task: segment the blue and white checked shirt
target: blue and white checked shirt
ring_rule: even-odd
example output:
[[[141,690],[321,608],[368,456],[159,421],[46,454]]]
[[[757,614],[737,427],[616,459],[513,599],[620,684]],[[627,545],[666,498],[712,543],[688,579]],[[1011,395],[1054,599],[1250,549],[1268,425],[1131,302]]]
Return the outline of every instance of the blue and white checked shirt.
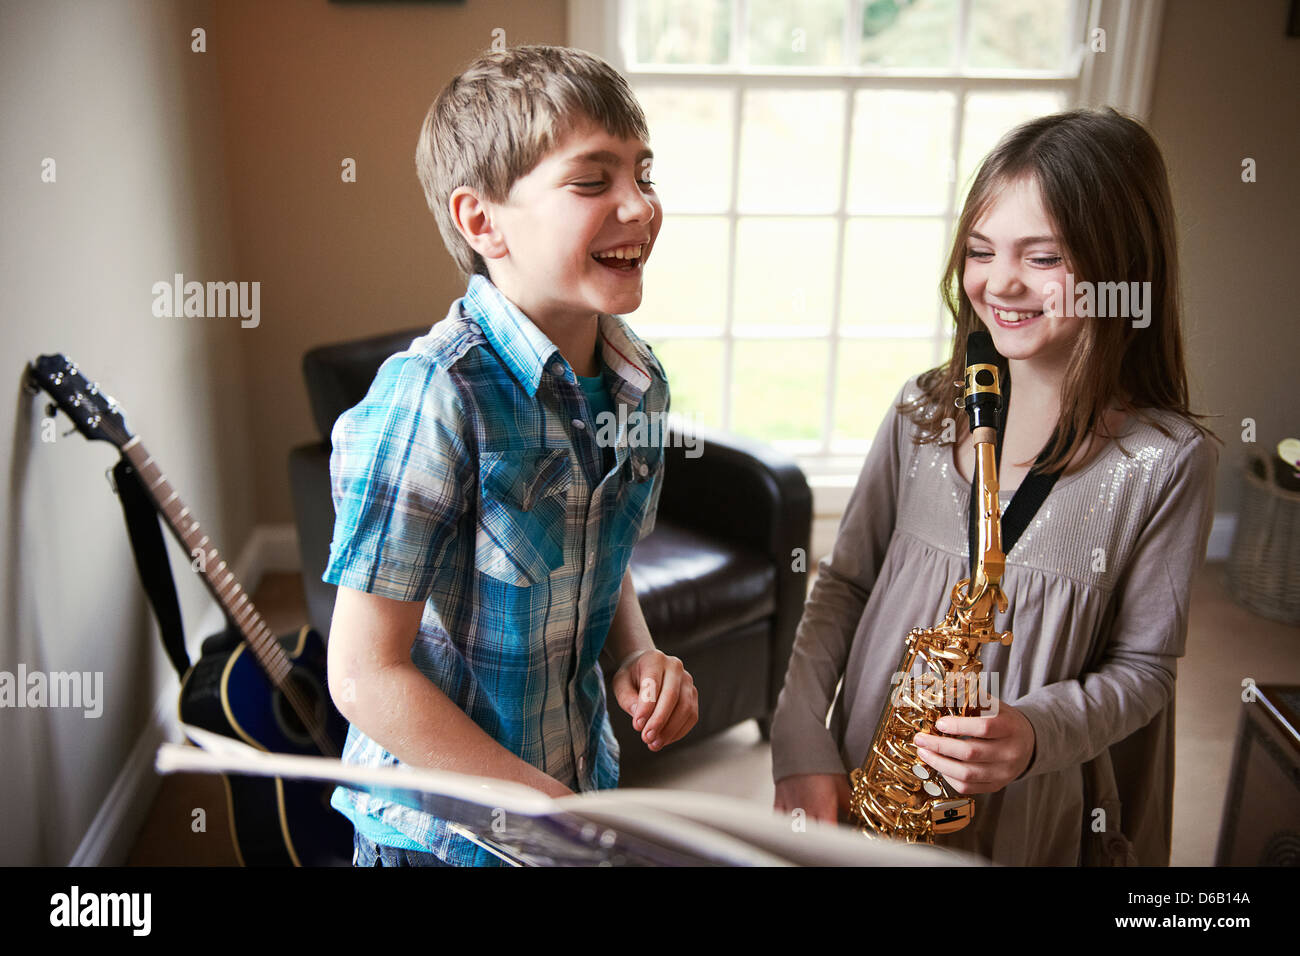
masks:
[[[608,470],[597,431],[574,371],[551,342],[486,277],[475,275],[446,318],[382,365],[364,400],[338,418],[332,433],[331,482],[337,519],[324,581],[398,600],[426,602],[411,660],[421,672],[502,746],[575,790],[612,789],[618,781],[618,748],[608,721],[602,671],[598,663],[633,546],[653,528],[662,475],[663,430],[636,432],[637,415],[620,423]],[[488,864],[496,858],[448,830],[443,820],[339,786],[331,803],[378,842],[428,849],[452,864]],[[600,315],[598,335],[604,376],[619,415],[638,411],[661,423],[670,401],[664,372],[652,353],[617,316]],[[397,765],[398,759],[351,725],[342,759],[366,766]]]

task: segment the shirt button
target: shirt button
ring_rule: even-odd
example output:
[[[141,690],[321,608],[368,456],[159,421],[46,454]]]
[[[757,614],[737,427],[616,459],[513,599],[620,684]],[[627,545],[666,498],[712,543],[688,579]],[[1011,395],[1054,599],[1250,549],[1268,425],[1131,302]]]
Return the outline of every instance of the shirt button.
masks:
[[[586,423],[581,419],[574,418],[571,423],[575,429],[582,431],[586,429]]]
[[[559,362],[552,363],[551,372],[557,376],[564,377],[564,366]]]
[[[585,757],[580,756],[578,760],[578,767],[580,772],[585,772]]]

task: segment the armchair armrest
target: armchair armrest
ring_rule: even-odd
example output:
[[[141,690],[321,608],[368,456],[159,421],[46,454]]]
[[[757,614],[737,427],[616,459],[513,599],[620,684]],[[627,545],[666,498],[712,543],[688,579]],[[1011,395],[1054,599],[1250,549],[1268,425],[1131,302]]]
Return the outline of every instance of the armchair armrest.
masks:
[[[806,597],[808,553],[811,540],[812,494],[804,473],[791,457],[760,442],[710,429],[695,429],[693,438],[702,443],[691,451],[698,457],[689,458],[680,432],[671,427],[667,434],[664,475],[658,514],[678,524],[742,544],[768,556],[776,570],[776,611],[773,630],[772,669],[769,681],[769,702],[775,708]],[[802,549],[802,559],[796,567],[797,549]]]
[[[289,474],[300,557],[300,564],[309,622],[323,636],[328,637],[337,587],[323,581],[322,577],[328,562],[335,517],[331,493],[329,468],[330,448],[324,441],[294,448],[289,455]]]

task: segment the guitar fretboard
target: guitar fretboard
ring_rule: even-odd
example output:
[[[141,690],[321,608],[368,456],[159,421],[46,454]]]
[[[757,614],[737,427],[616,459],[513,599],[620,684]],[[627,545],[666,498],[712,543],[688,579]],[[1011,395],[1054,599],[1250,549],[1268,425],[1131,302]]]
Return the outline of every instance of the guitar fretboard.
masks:
[[[165,475],[137,437],[133,438],[120,449],[136,470],[166,522],[192,559],[200,559],[198,572],[227,615],[240,629],[246,642],[273,683],[282,689],[292,667],[291,661],[209,538],[202,530]]]

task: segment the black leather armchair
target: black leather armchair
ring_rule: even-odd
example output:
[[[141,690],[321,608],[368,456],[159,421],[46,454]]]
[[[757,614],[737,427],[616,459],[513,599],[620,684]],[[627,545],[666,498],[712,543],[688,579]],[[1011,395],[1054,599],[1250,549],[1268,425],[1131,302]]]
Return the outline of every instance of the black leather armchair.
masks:
[[[682,659],[699,687],[700,721],[677,748],[748,719],[757,719],[766,738],[789,658],[806,591],[806,561],[796,561],[797,548],[808,554],[811,529],[811,493],[804,475],[791,459],[760,443],[717,432],[699,430],[703,454],[688,459],[685,448],[668,446],[656,528],[634,551],[630,570],[647,623],[659,649]],[[320,580],[327,563],[334,522],[329,471],[329,439],[336,417],[362,399],[381,363],[428,329],[420,328],[314,349],[305,355],[303,367],[313,415],[322,440],[293,449],[288,462],[310,624],[327,635],[336,589]],[[610,694],[610,717],[627,766],[640,763],[649,753]]]

